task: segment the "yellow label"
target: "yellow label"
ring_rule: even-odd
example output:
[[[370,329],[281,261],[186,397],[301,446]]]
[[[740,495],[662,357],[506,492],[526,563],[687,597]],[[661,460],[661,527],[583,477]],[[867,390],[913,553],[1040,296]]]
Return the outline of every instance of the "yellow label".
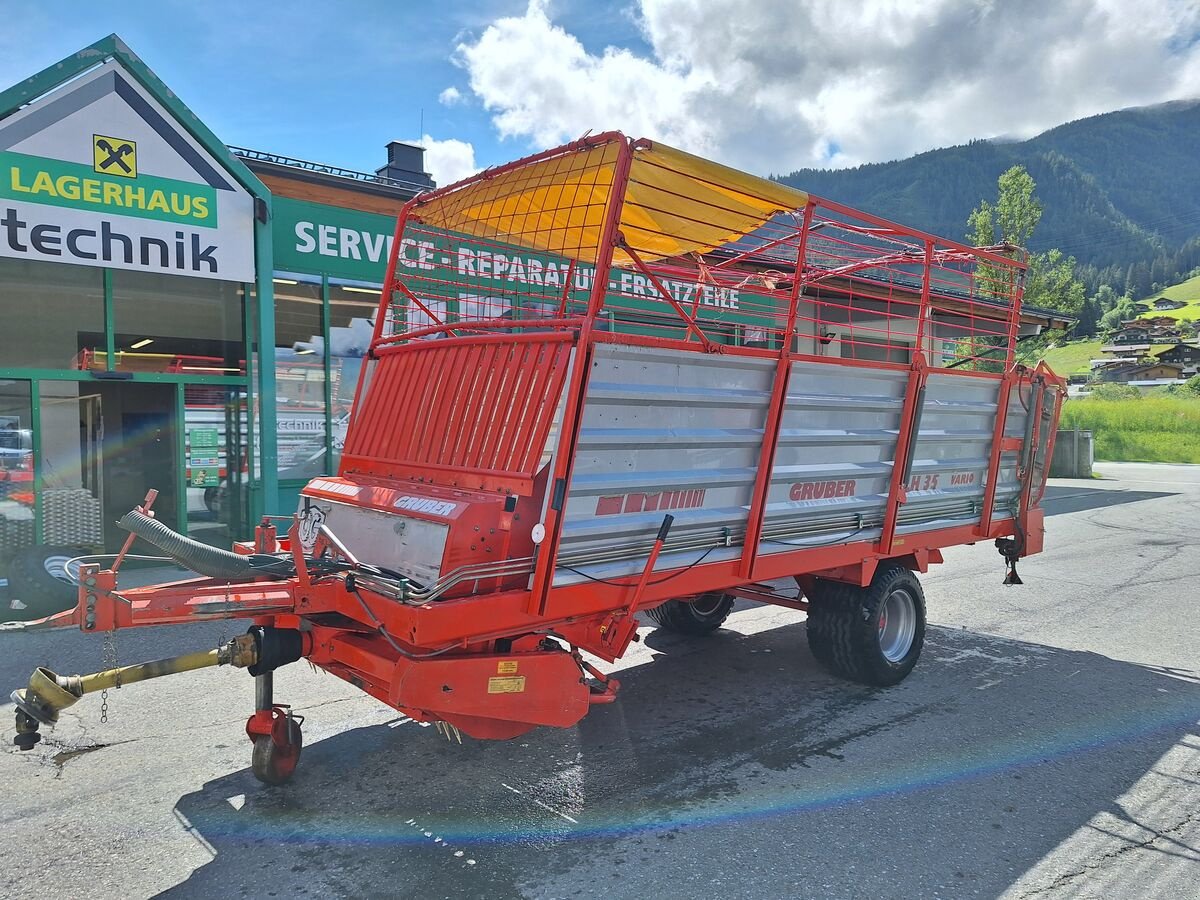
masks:
[[[514,660],[506,660],[502,661],[499,661],[497,667],[497,673],[501,675],[508,675],[515,674],[518,670],[518,661]]]
[[[508,677],[491,677],[488,681],[488,694],[507,693],[521,693],[525,691],[525,676],[510,676]]]
[[[94,170],[99,173],[132,178],[137,178],[136,143],[125,139],[102,135],[93,135]]]

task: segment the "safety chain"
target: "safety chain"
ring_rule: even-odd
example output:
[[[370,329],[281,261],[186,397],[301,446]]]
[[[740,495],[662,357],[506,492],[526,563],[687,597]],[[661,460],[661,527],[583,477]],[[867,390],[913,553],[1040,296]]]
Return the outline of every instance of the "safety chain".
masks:
[[[105,669],[116,669],[118,665],[118,660],[115,636],[115,629],[111,629],[105,635],[103,650],[103,664]],[[101,713],[100,720],[103,725],[108,722],[108,688],[101,691]],[[119,673],[116,678],[115,686],[118,690],[122,686]]]

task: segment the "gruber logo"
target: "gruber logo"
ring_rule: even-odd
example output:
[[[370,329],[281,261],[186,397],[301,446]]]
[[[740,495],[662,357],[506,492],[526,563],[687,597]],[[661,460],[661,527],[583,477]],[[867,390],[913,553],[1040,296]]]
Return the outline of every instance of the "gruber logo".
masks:
[[[397,499],[393,504],[394,508],[443,516],[449,516],[457,510],[457,504],[448,502],[410,496],[404,496]]]
[[[703,507],[706,489],[683,491],[667,491],[656,493],[632,493],[598,498],[596,512],[597,516],[665,510]]]
[[[792,485],[789,495],[790,500],[797,501],[836,498],[850,496],[856,494],[856,479],[844,480],[797,483]]]

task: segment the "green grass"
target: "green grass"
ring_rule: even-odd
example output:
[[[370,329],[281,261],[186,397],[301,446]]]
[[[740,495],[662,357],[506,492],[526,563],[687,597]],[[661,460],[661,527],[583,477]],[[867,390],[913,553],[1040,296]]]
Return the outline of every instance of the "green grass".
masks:
[[[1064,376],[1081,373],[1086,374],[1091,372],[1090,360],[1105,357],[1100,348],[1107,342],[1098,340],[1086,340],[1065,343],[1048,350],[1043,354],[1043,358],[1056,374]],[[1151,345],[1151,355],[1173,346],[1175,343]]]
[[[1094,436],[1096,458],[1101,460],[1200,464],[1200,399],[1152,395],[1134,399],[1109,400],[1090,398],[1068,399],[1063,408],[1061,428],[1092,430]]]
[[[1138,302],[1146,302],[1152,305],[1154,300],[1163,297],[1173,300],[1184,301],[1189,305],[1173,310],[1157,311],[1152,309],[1148,312],[1141,314],[1138,318],[1149,318],[1157,316],[1163,316],[1178,320],[1186,318],[1193,320],[1200,319],[1200,275],[1178,284],[1168,287],[1161,291],[1143,298]]]
[[[1100,349],[1102,341],[1096,340],[1076,341],[1062,344],[1046,351],[1043,356],[1044,361],[1058,374],[1063,376],[1079,373],[1086,373],[1090,371],[1090,360],[1101,357]]]

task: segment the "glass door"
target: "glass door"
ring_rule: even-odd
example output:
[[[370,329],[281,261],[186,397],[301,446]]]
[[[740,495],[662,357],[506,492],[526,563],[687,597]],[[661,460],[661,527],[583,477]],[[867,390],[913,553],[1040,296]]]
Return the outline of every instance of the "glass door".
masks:
[[[190,537],[226,549],[233,541],[248,537],[249,499],[248,485],[249,477],[248,418],[247,396],[244,388],[215,385],[186,385],[183,389],[183,466],[187,504],[186,528]]]

